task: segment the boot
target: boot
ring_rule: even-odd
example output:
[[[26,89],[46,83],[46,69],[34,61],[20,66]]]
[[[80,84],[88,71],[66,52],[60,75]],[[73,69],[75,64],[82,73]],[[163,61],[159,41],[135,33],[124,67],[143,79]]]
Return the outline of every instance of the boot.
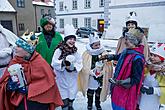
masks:
[[[69,98],[69,105],[68,110],[74,110],[73,105],[74,98],[73,100],[70,100]]]
[[[88,89],[87,93],[88,103],[87,109],[90,110],[92,110],[93,100],[93,98],[94,90],[92,90]]]
[[[100,97],[101,89],[99,87],[96,91],[95,96],[95,105],[97,110],[102,110],[100,103]]]
[[[62,107],[62,110],[68,110],[69,106],[69,99],[68,98],[63,100],[62,100],[64,104]]]

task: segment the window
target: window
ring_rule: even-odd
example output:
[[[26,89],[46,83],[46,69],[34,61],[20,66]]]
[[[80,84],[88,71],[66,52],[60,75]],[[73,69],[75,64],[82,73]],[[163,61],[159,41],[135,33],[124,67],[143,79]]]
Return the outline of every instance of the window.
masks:
[[[85,0],[85,8],[91,8],[91,0]]]
[[[59,11],[63,11],[65,9],[63,8],[64,6],[63,2],[59,2]]]
[[[60,28],[64,28],[64,19],[60,19]]]
[[[100,0],[99,2],[99,6],[102,7],[104,7],[104,4],[105,0]]]
[[[74,27],[74,28],[78,28],[78,18],[74,18],[72,19],[72,23]]]
[[[19,25],[19,31],[24,31],[25,30],[24,25],[25,24],[21,23]]]
[[[87,27],[91,27],[91,18],[84,18],[84,26]]]
[[[24,8],[25,6],[25,0],[17,0],[17,7]]]
[[[44,9],[41,9],[41,15],[44,15]]]
[[[48,13],[48,15],[51,16],[51,10],[49,8]]]
[[[77,10],[77,0],[73,0],[72,3],[72,8],[73,10]]]

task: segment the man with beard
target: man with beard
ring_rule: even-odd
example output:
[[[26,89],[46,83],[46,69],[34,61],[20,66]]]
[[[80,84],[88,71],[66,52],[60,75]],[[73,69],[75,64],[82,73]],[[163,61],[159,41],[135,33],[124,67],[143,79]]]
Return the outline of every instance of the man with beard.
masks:
[[[47,15],[45,15],[42,19],[41,17],[40,24],[43,29],[42,33],[39,36],[39,40],[38,44],[36,48],[36,51],[41,54],[42,58],[43,57],[50,65],[52,61],[53,54],[57,46],[62,40],[62,36],[59,34],[61,33],[55,32],[54,27],[55,27],[55,23],[54,19]]]

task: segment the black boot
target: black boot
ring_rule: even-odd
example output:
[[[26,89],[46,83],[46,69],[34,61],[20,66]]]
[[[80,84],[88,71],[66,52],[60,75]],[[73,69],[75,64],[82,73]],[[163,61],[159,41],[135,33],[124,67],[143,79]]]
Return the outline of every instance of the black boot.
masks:
[[[97,110],[102,110],[100,103],[100,98],[101,88],[99,88],[96,90],[95,97],[95,105]]]
[[[68,110],[74,110],[73,105],[74,98],[73,100],[70,100],[69,98],[69,105]]]
[[[69,99],[67,98],[68,99],[64,99],[62,100],[64,104],[62,107],[62,110],[68,110],[69,106]]]
[[[88,89],[87,93],[88,103],[87,109],[90,110],[92,110],[93,100],[93,98],[94,90]]]

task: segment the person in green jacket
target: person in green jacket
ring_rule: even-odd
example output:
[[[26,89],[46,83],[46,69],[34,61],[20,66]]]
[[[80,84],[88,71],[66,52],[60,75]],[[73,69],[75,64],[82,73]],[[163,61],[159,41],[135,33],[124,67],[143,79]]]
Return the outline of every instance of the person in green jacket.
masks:
[[[53,18],[48,15],[43,16],[40,20],[40,24],[42,28],[43,29],[41,34],[37,37],[39,37],[38,45],[36,47],[36,51],[41,54],[41,56],[49,63],[47,64],[51,64],[53,55],[56,48],[59,43],[63,41],[63,39],[61,35],[59,34],[61,33],[55,32],[54,28],[55,26],[55,22]]]

